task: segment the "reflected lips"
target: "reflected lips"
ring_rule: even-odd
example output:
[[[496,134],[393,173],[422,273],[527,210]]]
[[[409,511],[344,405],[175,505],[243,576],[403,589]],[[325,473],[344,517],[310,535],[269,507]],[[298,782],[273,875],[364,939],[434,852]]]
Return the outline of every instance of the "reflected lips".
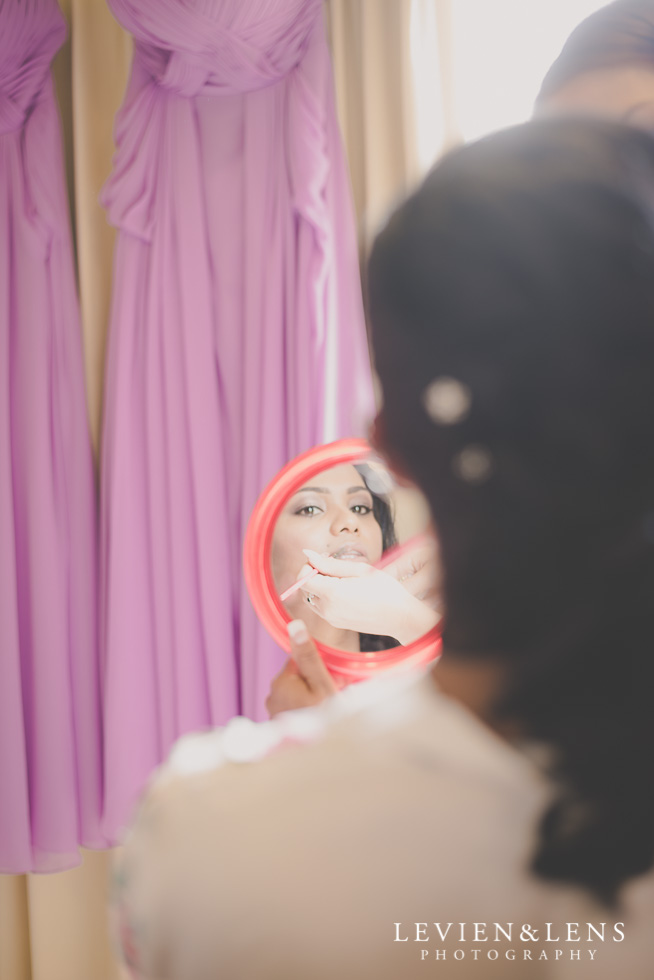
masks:
[[[342,560],[357,561],[368,561],[368,555],[364,550],[352,544],[342,546],[331,554],[331,557]]]
[[[366,551],[352,544],[348,544],[342,546],[329,556],[341,560],[365,562],[369,561],[368,556]],[[284,592],[280,596],[281,601],[285,601],[319,572],[313,568],[307,575],[293,584]]]

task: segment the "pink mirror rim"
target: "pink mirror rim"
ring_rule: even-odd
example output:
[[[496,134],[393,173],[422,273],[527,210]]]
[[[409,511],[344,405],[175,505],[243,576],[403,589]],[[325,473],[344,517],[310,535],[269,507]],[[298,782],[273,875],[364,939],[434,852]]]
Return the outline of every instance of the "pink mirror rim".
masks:
[[[294,492],[324,469],[356,461],[373,453],[369,444],[365,439],[351,438],[315,447],[298,456],[284,467],[263,491],[251,515],[244,543],[243,564],[245,580],[255,612],[276,643],[288,653],[290,649],[287,626],[290,619],[276,592],[272,576],[270,557],[274,527],[285,503]],[[331,674],[349,683],[362,680],[382,672],[409,669],[427,664],[439,656],[441,647],[439,630],[436,628],[408,645],[371,653],[347,653],[320,643],[316,644]]]

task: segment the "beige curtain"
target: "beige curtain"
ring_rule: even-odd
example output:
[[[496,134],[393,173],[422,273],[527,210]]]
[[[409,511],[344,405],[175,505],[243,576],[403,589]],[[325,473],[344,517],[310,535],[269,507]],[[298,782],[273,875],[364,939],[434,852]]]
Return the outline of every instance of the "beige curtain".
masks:
[[[69,40],[56,58],[53,66],[63,127],[70,201],[77,256],[77,268],[83,329],[83,339],[89,421],[94,452],[97,460],[100,441],[104,359],[110,300],[114,231],[108,224],[97,197],[110,171],[114,148],[112,135],[115,114],[121,103],[127,80],[131,57],[131,39],[113,18],[105,0],[59,0],[69,26]]]
[[[350,164],[361,251],[365,254],[375,229],[393,203],[419,179],[440,150],[459,139],[451,106],[448,53],[450,0],[326,0],[325,14],[332,47],[339,114]],[[98,194],[111,169],[113,120],[124,93],[131,56],[131,41],[113,18],[104,0],[59,0],[69,25],[69,41],[56,58],[54,70],[63,128],[80,297],[89,422],[96,460],[100,444],[104,358],[110,298],[114,235],[98,203]],[[85,851],[81,867],[54,875],[0,876],[0,980],[125,980],[110,948],[106,914],[110,853]]]
[[[128,980],[114,956],[110,944],[106,914],[109,876],[109,853],[85,851],[82,865],[78,868],[52,875],[0,876],[0,980]]]
[[[394,204],[421,179],[440,153],[460,140],[455,118],[450,66],[451,8],[453,0],[327,0],[326,9],[328,31],[331,43],[339,117],[348,156],[362,256],[368,250],[376,230]]]

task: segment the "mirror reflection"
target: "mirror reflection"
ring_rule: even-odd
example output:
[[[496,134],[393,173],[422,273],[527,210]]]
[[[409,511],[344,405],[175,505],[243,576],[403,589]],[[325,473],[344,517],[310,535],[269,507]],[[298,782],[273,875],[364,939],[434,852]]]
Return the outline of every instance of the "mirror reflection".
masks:
[[[386,467],[372,457],[360,461],[326,468],[287,499],[275,524],[271,553],[271,569],[275,588],[289,617],[304,620],[312,636],[322,644],[349,652],[374,652],[407,644],[421,637],[438,623],[440,616],[438,601],[439,584],[437,544],[430,529],[426,503],[416,491],[398,487]]]

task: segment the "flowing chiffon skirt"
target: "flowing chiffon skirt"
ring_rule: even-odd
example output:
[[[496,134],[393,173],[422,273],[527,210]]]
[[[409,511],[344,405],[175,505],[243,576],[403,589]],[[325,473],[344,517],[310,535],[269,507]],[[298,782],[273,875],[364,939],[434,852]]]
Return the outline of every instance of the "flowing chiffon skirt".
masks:
[[[59,127],[50,74],[50,61],[65,37],[65,25],[55,0],[27,0],[23,3],[0,3],[0,872],[57,871],[79,864],[78,846],[106,847],[100,828],[102,760],[96,606],[96,522],[92,464],[85,397],[79,321]]]
[[[264,698],[285,657],[256,620],[244,587],[241,562],[243,535],[258,493],[288,459],[316,443],[362,432],[372,413],[373,399],[348,178],[335,115],[331,71],[319,0],[202,2],[111,0],[114,13],[135,36],[135,56],[129,88],[115,128],[118,152],[103,198],[110,220],[119,228],[106,382],[101,515],[101,629],[105,675],[106,763],[105,830],[117,835],[149,773],[166,755],[173,741],[186,731],[224,723],[237,713],[264,718]]]

